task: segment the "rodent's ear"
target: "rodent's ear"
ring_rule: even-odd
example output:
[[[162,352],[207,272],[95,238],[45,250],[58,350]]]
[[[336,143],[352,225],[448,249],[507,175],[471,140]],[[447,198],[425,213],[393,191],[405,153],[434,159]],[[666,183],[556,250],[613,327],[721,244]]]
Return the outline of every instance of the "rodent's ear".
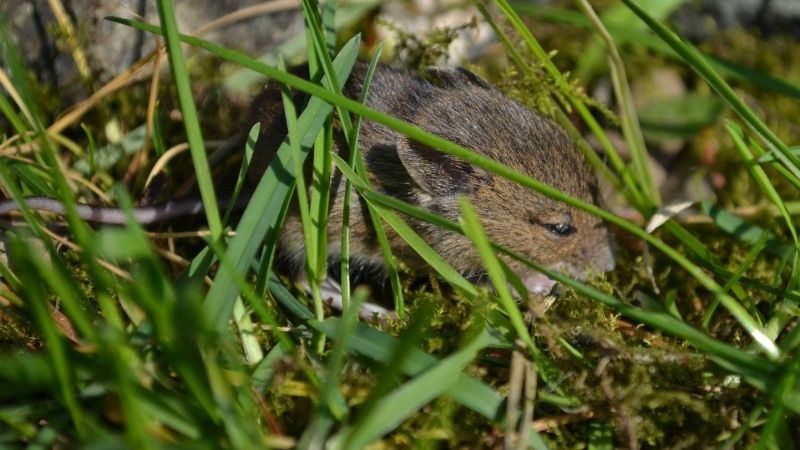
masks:
[[[444,195],[456,192],[467,193],[473,192],[479,186],[485,183],[488,174],[484,171],[454,157],[438,151],[403,136],[397,144],[398,155],[407,172],[415,183],[426,192],[432,195]]]
[[[433,84],[441,88],[452,87],[462,87],[469,84],[485,89],[491,89],[491,86],[484,80],[474,73],[463,68],[450,68],[428,67],[425,71],[425,78]]]

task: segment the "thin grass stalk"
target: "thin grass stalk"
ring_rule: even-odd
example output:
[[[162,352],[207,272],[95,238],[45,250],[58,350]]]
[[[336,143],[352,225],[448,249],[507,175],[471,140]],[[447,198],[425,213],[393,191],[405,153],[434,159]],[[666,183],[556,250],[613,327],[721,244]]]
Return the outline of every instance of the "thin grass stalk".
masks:
[[[317,278],[312,285],[315,306],[318,302],[321,309],[321,296],[319,286],[327,276],[327,222],[330,202],[331,180],[331,157],[333,146],[333,120],[329,117],[314,147],[311,200],[311,220],[316,230],[315,248],[312,254],[315,258],[309,263],[314,264]],[[302,3],[305,22],[307,26],[307,41],[309,61],[313,60],[325,75],[324,82],[329,90],[341,94],[340,84],[334,70],[331,57],[335,36],[322,27],[330,25],[333,18],[335,5],[325,4],[325,17],[320,17],[319,3],[315,0],[303,0]],[[352,123],[348,112],[337,108],[343,133],[348,138],[352,128]],[[319,352],[323,351],[325,335],[319,334],[316,347]]]
[[[522,314],[513,298],[499,261],[493,251],[475,210],[465,197],[460,197],[459,202],[461,213],[461,227],[467,237],[471,240],[487,271],[498,297],[501,306],[508,316],[518,336],[528,348],[531,355],[539,353],[529,333]]]
[[[299,201],[302,189],[302,196],[306,198],[305,204],[299,207],[306,212],[301,214],[301,223],[303,230],[305,254],[306,281],[314,308],[315,316],[318,320],[322,319],[324,312],[320,283],[324,280],[325,273],[320,273],[319,260],[325,257],[325,249],[322,240],[327,228],[320,223],[320,189],[324,189],[324,182],[320,173],[326,157],[323,152],[327,151],[324,144],[325,135],[332,125],[331,117],[329,113],[321,130],[315,138],[311,153],[312,169],[309,190],[306,181],[302,163],[298,166],[300,152],[298,147],[293,147],[295,160],[295,177],[303,177],[303,183],[297,185]],[[321,73],[325,73],[323,58],[329,56],[325,36],[321,30],[322,24],[319,12],[319,3],[315,0],[309,0],[301,4],[305,27],[306,49],[310,80],[319,79]],[[317,334],[315,340],[316,351],[321,354],[324,346],[324,336]],[[290,97],[284,94],[284,102],[291,101]],[[338,84],[335,79],[333,85]]]
[[[577,0],[579,5],[588,17],[599,35],[606,45],[612,82],[621,111],[620,117],[624,135],[630,151],[639,182],[649,198],[650,203],[657,207],[661,204],[659,192],[653,181],[649,166],[647,150],[639,123],[623,61],[612,38],[592,7],[587,0]]]
[[[25,126],[23,121],[16,112],[6,96],[0,90],[0,110],[19,136],[27,136],[28,129]]]
[[[303,161],[300,148],[300,139],[298,130],[296,109],[288,86],[282,85],[282,96],[289,141],[294,163],[294,177],[300,219],[304,241],[306,278],[312,295],[315,317],[319,320],[324,319],[324,314],[319,284],[320,277],[317,273],[317,267],[315,263],[318,250],[317,234],[314,229],[304,172]]]
[[[242,150],[242,159],[236,181],[228,202],[229,203],[223,215],[223,223],[226,224],[229,222],[231,216],[236,209],[237,200],[246,181],[249,167],[260,131],[260,123],[256,123],[248,132],[244,147]]]
[[[351,286],[350,287],[350,208],[352,193],[352,184],[349,178],[345,178],[344,190],[342,204],[342,228],[340,248],[341,261],[340,266],[340,281],[342,300],[342,308],[345,313],[349,307]],[[352,130],[353,136],[349,140],[350,144],[349,151],[350,158],[348,164],[352,170],[356,171],[356,162],[360,159],[359,137],[362,120],[361,116],[356,116]],[[383,43],[380,43],[376,48],[365,75],[359,102],[365,104],[374,72],[383,49]]]
[[[314,258],[310,262],[314,267],[314,273],[317,278],[315,281],[318,287],[327,277],[327,263],[328,219],[330,202],[331,182],[331,155],[333,147],[333,120],[330,116],[317,140],[312,157],[313,166],[310,205],[310,216],[312,231],[315,235],[315,247],[312,253]]]
[[[390,244],[379,211],[371,204],[367,202],[367,206],[370,218],[382,255],[392,290],[394,301],[394,309],[399,318],[403,318],[405,314],[405,308],[397,261],[392,252]],[[362,155],[358,152],[355,159],[356,169],[356,174],[367,184],[368,173]]]
[[[327,47],[318,12],[317,2],[312,0],[302,0],[304,14],[308,28],[307,32],[310,33],[312,45],[309,45],[315,52],[317,58],[313,58],[321,67],[326,76],[323,82],[328,90],[342,96],[342,88],[338,87],[343,84],[338,79],[334,70],[330,54],[327,51]],[[343,109],[337,103],[332,103],[341,122],[342,131],[346,139],[350,139],[352,127],[352,120],[347,110]],[[314,54],[310,54],[309,61],[313,55]]]
[[[157,5],[160,19],[164,32],[165,43],[175,84],[191,154],[198,186],[203,203],[208,225],[213,239],[217,240],[222,237],[223,229],[213,183],[204,145],[196,109],[194,103],[188,72],[183,57],[173,8],[172,0],[158,0]]]
[[[10,84],[7,88],[8,93],[15,101],[29,124],[30,129],[36,131],[40,128],[35,124],[44,116],[39,102],[34,92],[23,57],[12,36],[5,17],[0,17],[0,49],[4,68],[10,72]],[[4,82],[9,81],[3,77]],[[4,70],[0,75],[5,75]],[[24,137],[24,133],[19,134]]]

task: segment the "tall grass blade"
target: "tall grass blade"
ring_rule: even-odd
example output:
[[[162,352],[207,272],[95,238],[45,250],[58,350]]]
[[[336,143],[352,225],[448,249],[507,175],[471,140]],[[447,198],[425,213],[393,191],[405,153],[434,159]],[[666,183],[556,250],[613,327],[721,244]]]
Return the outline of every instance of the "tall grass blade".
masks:
[[[661,206],[660,195],[651,175],[646,146],[633,101],[630,87],[625,71],[623,62],[613,39],[587,0],[578,0],[580,5],[592,23],[605,44],[614,91],[621,110],[621,122],[624,136],[627,143],[640,184],[650,203],[654,206]]]
[[[460,197],[459,202],[461,213],[461,224],[465,234],[473,243],[479,255],[497,293],[501,306],[509,317],[517,335],[527,346],[532,356],[539,353],[529,333],[522,314],[512,296],[508,286],[508,282],[498,259],[493,252],[479,219],[476,211],[465,197]]]
[[[452,387],[468,363],[474,359],[478,351],[492,344],[493,338],[486,328],[474,330],[461,349],[447,357],[387,395],[358,428],[346,427],[336,436],[331,444],[333,448],[348,449],[360,449],[389,431],[395,428],[404,420],[423,406],[446,392],[448,388]]]
[[[259,183],[240,221],[236,235],[231,241],[225,257],[234,263],[238,273],[244,273],[249,267],[258,247],[258,243],[269,230],[278,230],[281,224],[275,212],[283,210],[294,185],[294,178],[289,175],[294,164],[288,143],[284,141],[262,179]],[[217,275],[214,284],[208,292],[204,308],[209,317],[214,317],[218,329],[223,329],[228,319],[237,290],[226,271]],[[312,98],[298,120],[298,128],[305,131],[302,135],[301,141],[304,159],[332,107],[319,99]],[[358,39],[353,38],[340,52],[335,61],[335,66],[340,75],[348,75],[350,70],[356,59]]]
[[[789,149],[744,102],[733,90],[712,68],[701,53],[693,46],[686,42],[639,6],[634,0],[622,0],[626,5],[659,36],[675,50],[685,62],[693,68],[726,102],[741,119],[752,128],[761,139],[777,152],[776,154],[787,169],[791,171],[796,177],[800,177],[800,158],[793,154]]]
[[[349,306],[350,297],[350,212],[352,193],[352,184],[349,178],[346,178],[342,198],[342,228],[340,249],[341,259],[340,269],[341,275],[340,287],[341,286],[342,307],[345,312]],[[352,132],[353,136],[348,140],[350,159],[348,163],[351,169],[355,171],[360,152],[359,145],[359,134],[362,121],[361,116],[356,116]],[[381,43],[376,48],[365,75],[359,102],[365,103],[373,76],[382,52],[383,44]],[[392,261],[387,261],[387,269],[390,273],[390,278],[394,292],[396,283],[398,292],[400,292],[399,279],[396,266]],[[402,308],[396,308],[398,315],[402,318]],[[397,307],[398,302],[394,301]],[[377,228],[383,231],[381,227]]]
[[[223,229],[216,197],[204,145],[187,69],[183,57],[178,35],[177,25],[173,9],[172,0],[157,0],[159,16],[164,32],[164,37],[173,77],[176,88],[196,175],[198,187],[203,201],[206,217],[213,239],[217,240],[221,238]]]

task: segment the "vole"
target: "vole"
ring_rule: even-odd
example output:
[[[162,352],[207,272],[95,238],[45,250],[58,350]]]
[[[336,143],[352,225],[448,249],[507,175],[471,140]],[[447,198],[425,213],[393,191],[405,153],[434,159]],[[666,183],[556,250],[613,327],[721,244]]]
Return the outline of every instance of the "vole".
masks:
[[[615,266],[610,234],[602,220],[414,141],[382,125],[366,120],[361,127],[360,146],[373,189],[434,212],[454,222],[459,218],[458,196],[464,195],[473,203],[490,239],[520,253],[545,266],[583,280],[590,273],[609,271]],[[430,69],[421,77],[404,70],[380,65],[373,76],[366,105],[407,121],[515,169],[582,200],[598,204],[597,179],[564,131],[558,125],[507,97],[474,74],[462,69]],[[286,131],[279,86],[271,82],[253,106],[262,127],[248,175],[248,184],[253,187],[275,153]],[[456,269],[475,280],[485,271],[468,238],[408,217],[409,222],[424,240]],[[351,255],[354,267],[381,268],[384,264],[365,206],[359,201],[351,201]],[[296,208],[289,212],[280,240],[279,257],[298,275],[303,267],[304,241]],[[328,253],[333,265],[339,255],[344,179],[335,173],[329,222]],[[145,223],[201,212],[200,200],[192,199],[134,211],[136,219]],[[507,261],[531,292],[547,294],[555,282],[513,261]],[[419,267],[420,259],[402,239],[389,232],[393,253],[412,267]],[[119,210],[86,206],[80,213],[85,219],[108,223],[123,218]],[[344,90],[350,98],[359,98],[367,66],[357,62]],[[55,200],[38,198],[27,200],[32,208],[61,212]],[[0,203],[0,215],[17,208],[11,201]],[[337,141],[337,152],[346,153],[346,147]]]

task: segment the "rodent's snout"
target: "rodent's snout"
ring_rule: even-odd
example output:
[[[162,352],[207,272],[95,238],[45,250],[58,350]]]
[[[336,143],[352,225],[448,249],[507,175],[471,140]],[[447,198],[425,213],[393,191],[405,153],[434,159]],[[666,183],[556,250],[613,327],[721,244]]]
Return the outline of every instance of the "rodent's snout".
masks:
[[[552,270],[561,272],[580,281],[584,281],[591,276],[614,270],[616,263],[615,243],[612,237],[604,233],[593,236],[594,239],[581,248],[580,247],[569,257],[548,267]],[[554,294],[558,285],[556,281],[539,272],[528,269],[517,269],[516,272],[529,294],[542,295]]]
[[[590,269],[595,273],[609,272],[614,270],[616,266],[616,256],[615,241],[609,237],[609,239],[603,242],[598,243],[593,250],[591,256],[587,259],[592,263]]]
[[[593,262],[593,266],[592,270],[598,273],[614,271],[616,264],[616,242],[608,228],[604,227],[605,234],[599,243],[595,247],[594,257],[589,259]]]

